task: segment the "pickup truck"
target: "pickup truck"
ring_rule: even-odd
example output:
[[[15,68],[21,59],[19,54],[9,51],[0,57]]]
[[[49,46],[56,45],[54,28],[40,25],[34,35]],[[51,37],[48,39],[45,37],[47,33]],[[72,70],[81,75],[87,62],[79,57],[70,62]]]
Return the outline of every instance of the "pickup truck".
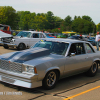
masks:
[[[33,31],[22,31],[20,32],[15,36],[13,38],[9,43],[5,41],[3,41],[3,47],[6,49],[10,48],[8,47],[13,47],[14,48],[15,47],[19,50],[23,50],[27,48],[29,48],[33,45],[40,40],[42,39],[40,38],[47,38],[46,34],[41,32]]]
[[[11,40],[13,37],[11,33],[13,33],[11,31],[11,27],[8,25],[6,25],[0,24],[0,45],[3,45],[3,40]]]
[[[6,25],[0,24],[0,31],[5,32],[3,33],[11,34],[11,27],[8,25]]]
[[[97,51],[92,45],[92,44],[86,41],[74,40],[69,39],[45,38],[36,43],[34,46],[29,49],[20,51],[13,52],[1,55],[0,56],[0,81],[5,82],[9,84],[15,85],[28,88],[33,88],[37,87],[42,86],[46,89],[51,89],[55,87],[58,81],[59,80],[63,78],[78,74],[83,73],[84,73],[89,76],[92,77],[96,75],[98,71],[98,67],[100,63],[100,51]]]

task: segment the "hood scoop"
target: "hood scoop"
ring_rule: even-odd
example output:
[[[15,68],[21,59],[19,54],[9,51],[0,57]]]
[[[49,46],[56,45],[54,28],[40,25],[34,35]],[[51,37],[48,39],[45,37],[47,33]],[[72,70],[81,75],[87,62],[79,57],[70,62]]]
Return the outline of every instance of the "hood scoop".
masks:
[[[23,63],[23,62],[34,59],[40,57],[46,56],[50,54],[50,50],[49,50],[45,48],[39,48],[39,49],[28,52],[25,54],[21,56],[13,62],[16,62]]]

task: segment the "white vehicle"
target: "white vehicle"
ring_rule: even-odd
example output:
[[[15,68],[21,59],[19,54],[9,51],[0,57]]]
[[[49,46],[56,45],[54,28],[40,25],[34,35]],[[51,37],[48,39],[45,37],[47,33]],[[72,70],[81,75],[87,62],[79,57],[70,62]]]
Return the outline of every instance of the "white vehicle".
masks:
[[[11,40],[13,36],[11,34],[5,33],[1,31],[0,32],[0,45],[3,45],[3,40],[6,39]]]
[[[42,39],[40,38],[46,38],[46,35],[44,33],[35,31],[22,31],[18,33],[10,42],[11,43],[5,43],[4,41],[4,45],[3,45],[5,49],[9,49],[7,48],[12,47],[14,48],[15,47],[19,50],[23,50],[27,48],[29,48],[33,45],[40,40]]]

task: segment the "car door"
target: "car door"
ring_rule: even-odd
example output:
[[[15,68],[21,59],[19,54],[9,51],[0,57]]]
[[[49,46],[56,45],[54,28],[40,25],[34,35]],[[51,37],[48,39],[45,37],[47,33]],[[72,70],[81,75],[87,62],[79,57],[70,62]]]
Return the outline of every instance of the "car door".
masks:
[[[87,61],[88,57],[86,53],[84,43],[83,42],[81,43],[75,43],[71,44],[69,51],[69,52],[66,58],[65,65],[64,75],[70,76],[71,75],[80,73],[86,70],[87,70],[88,62]],[[75,57],[73,54],[71,57],[71,53],[75,53]]]
[[[88,56],[88,65],[91,66],[93,62],[93,59],[95,59],[96,54],[94,50],[90,44],[88,43],[85,44],[86,50],[86,52]]]
[[[30,39],[29,47],[30,47],[40,40],[39,35],[39,33],[33,33]]]

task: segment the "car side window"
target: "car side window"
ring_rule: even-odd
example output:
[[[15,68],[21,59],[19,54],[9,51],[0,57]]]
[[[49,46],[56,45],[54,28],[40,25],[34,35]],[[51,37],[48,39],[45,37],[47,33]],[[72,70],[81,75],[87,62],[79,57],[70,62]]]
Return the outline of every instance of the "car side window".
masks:
[[[77,55],[84,54],[85,54],[85,51],[83,43],[76,43],[76,47]]]
[[[39,38],[39,34],[35,33],[33,33],[33,38]]]
[[[45,38],[45,37],[41,32],[39,35],[40,38]]]
[[[94,53],[94,51],[91,46],[87,43],[86,44],[86,52],[89,53]]]
[[[70,53],[75,53],[75,55],[85,54],[85,51],[83,43],[75,43],[71,44],[71,45],[68,55],[72,54]]]
[[[79,39],[82,39],[81,35],[80,37],[79,35]]]

